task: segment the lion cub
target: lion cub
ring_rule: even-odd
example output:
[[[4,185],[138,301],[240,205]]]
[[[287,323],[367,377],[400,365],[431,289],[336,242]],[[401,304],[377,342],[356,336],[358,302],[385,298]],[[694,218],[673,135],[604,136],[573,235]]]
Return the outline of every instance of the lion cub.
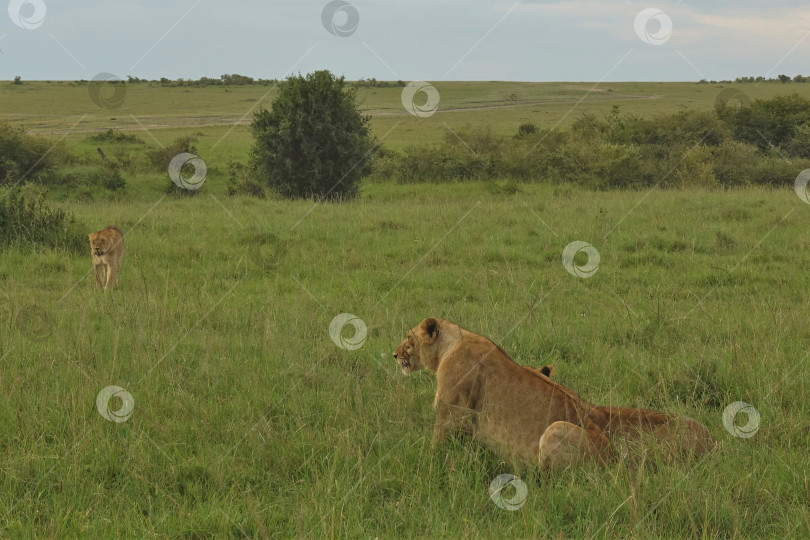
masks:
[[[118,227],[110,226],[102,230],[89,234],[91,248],[93,267],[97,284],[106,291],[113,287],[117,284],[122,258],[124,252],[123,233]],[[104,269],[105,276],[101,276]]]

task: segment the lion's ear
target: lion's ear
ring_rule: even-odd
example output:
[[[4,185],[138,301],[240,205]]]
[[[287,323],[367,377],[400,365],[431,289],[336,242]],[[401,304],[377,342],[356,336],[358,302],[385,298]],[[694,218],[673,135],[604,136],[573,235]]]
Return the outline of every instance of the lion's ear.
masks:
[[[433,318],[427,318],[420,324],[420,328],[422,335],[420,338],[423,343],[427,345],[432,344],[438,336],[439,332],[439,324],[437,320]]]
[[[544,366],[539,370],[540,372],[550,378],[554,375],[556,370],[555,369],[554,365],[552,364],[553,365]]]

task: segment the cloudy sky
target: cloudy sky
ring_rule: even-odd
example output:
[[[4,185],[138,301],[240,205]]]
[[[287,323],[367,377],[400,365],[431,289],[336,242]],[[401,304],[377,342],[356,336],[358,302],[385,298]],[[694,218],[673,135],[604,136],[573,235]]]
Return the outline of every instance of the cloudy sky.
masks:
[[[647,3],[627,0],[529,0],[517,1],[483,0],[247,0],[228,2],[209,0],[10,0],[7,14],[0,14],[0,79],[91,79],[100,72],[149,78],[194,78],[239,73],[262,78],[281,78],[289,74],[326,68],[352,79],[365,78],[416,80],[624,81],[628,80],[667,81],[732,78],[743,75],[810,74],[810,4],[792,0],[779,1],[727,0]]]

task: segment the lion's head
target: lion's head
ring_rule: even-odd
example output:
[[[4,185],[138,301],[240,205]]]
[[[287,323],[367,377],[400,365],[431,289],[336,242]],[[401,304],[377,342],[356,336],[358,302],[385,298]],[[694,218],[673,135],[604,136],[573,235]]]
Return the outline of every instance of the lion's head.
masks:
[[[439,356],[436,345],[436,341],[439,335],[442,321],[432,318],[427,318],[407,333],[406,338],[402,341],[393,354],[394,358],[400,366],[405,375],[423,369],[436,370]]]
[[[89,234],[89,239],[92,253],[98,256],[101,256],[108,252],[113,246],[113,238],[104,231],[100,231]]]

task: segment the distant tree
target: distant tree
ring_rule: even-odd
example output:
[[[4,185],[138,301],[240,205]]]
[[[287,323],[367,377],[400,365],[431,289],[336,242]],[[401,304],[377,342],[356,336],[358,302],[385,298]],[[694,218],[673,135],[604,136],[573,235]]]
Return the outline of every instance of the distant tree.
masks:
[[[254,83],[254,78],[238,74],[224,74],[220,77],[224,85],[250,85]]]
[[[782,74],[781,73],[778,77],[779,82],[784,83],[792,82],[790,81],[792,80],[790,76]]]
[[[255,142],[251,152],[251,165],[258,175],[274,190],[287,198],[300,198],[317,197],[330,200],[353,198],[358,192],[357,185],[360,179],[370,172],[370,158],[375,146],[369,124],[370,116],[361,114],[357,108],[356,88],[349,86],[343,77],[336,77],[326,69],[305,75],[292,76],[282,85],[270,111],[262,108],[255,113],[251,127]]]
[[[21,76],[17,75],[14,79],[14,83],[15,85],[19,85],[23,84],[22,81]]]

